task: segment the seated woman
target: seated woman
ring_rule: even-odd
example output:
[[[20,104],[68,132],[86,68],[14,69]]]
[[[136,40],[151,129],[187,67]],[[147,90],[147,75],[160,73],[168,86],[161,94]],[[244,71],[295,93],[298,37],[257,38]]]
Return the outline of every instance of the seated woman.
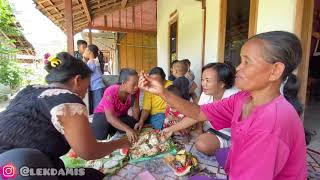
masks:
[[[91,115],[99,103],[102,97],[104,92],[105,86],[102,80],[102,77],[104,70],[103,71],[104,66],[102,62],[103,60],[103,56],[96,45],[90,44],[86,49],[83,55],[84,59],[88,62],[86,62],[88,66],[93,73],[92,72],[90,80],[89,99],[89,112]]]
[[[202,68],[202,77],[201,81],[203,91],[200,97],[198,104],[201,105],[207,104],[226,98],[230,97],[231,95],[236,94],[239,90],[233,87],[235,80],[235,68],[231,65],[224,63],[210,63]],[[230,146],[230,128],[223,129],[219,131],[215,131],[207,120],[206,122],[198,124],[198,132],[201,132],[203,130],[206,132],[198,137],[196,141],[195,146],[197,150],[208,155],[211,155],[215,153],[217,149],[222,148],[226,148]]]
[[[148,92],[144,93],[143,101],[143,105],[141,115],[139,122],[135,128],[136,129],[140,130],[143,126],[146,120],[147,120],[147,122],[151,124],[154,129],[162,129],[165,117],[164,113],[165,111],[166,105],[166,101],[162,100],[160,96],[155,95]],[[158,80],[166,89],[170,84],[171,86],[172,82],[165,79],[166,76],[162,68],[158,67],[155,67],[150,70],[149,74],[151,78]]]
[[[231,128],[232,143],[225,167],[229,179],[250,179],[273,180],[288,179],[303,180],[307,179],[306,147],[303,124],[294,106],[294,102],[297,102],[297,88],[300,86],[293,86],[297,78],[292,72],[300,65],[302,54],[302,49],[300,41],[298,37],[292,33],[281,31],[272,31],[253,36],[241,47],[241,64],[237,67],[237,71],[235,84],[242,91],[228,98],[208,104],[200,106],[177,97],[164,88],[156,81],[145,75],[141,76],[139,82],[139,87],[145,90],[159,95],[171,106],[188,117],[182,122],[163,130],[163,135],[167,137],[171,136],[174,131],[187,128],[201,121],[209,120],[215,129]],[[284,91],[284,95],[281,95],[279,88],[284,80],[284,86],[292,86],[291,91]]]
[[[104,93],[103,97],[98,106],[95,110],[91,126],[94,133],[97,139],[102,140],[107,138],[108,134],[114,133],[118,130],[126,133],[128,137],[131,142],[137,140],[137,134],[133,129],[136,123],[138,122],[140,113],[139,104],[138,76],[137,72],[134,70],[129,68],[125,68],[120,71],[119,79],[119,83],[111,86],[106,89]],[[128,115],[128,111],[131,106],[133,106],[133,117]]]
[[[91,71],[85,63],[77,60],[72,56],[67,53],[60,53],[55,57],[51,57],[45,67],[49,74],[46,77],[46,81],[50,84],[47,86],[28,86],[19,92],[15,98],[10,103],[6,110],[0,113],[0,167],[10,162],[18,169],[22,166],[35,167],[50,167],[59,169],[65,167],[59,157],[67,153],[71,147],[78,156],[86,160],[102,158],[117,149],[122,148],[129,147],[130,143],[127,139],[105,143],[97,142],[91,130],[89,125],[87,108],[82,100],[85,96],[90,82]],[[77,179],[101,179],[105,176],[98,171],[91,169],[86,169],[85,175],[88,177],[74,177]],[[46,179],[51,179],[47,176]]]

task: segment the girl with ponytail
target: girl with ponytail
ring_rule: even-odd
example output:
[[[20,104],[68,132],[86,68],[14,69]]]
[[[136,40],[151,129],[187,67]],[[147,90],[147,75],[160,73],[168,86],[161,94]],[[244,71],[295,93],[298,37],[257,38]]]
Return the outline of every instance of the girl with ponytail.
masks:
[[[96,45],[90,44],[86,49],[83,55],[85,60],[87,61],[87,64],[93,73],[92,72],[91,79],[89,93],[89,114],[93,114],[94,109],[96,108],[100,101],[102,97],[104,92],[105,86],[102,80],[104,65],[103,55]]]
[[[102,51],[99,50],[98,55],[97,57],[100,65],[100,68],[103,75],[104,73],[104,67],[105,65],[104,56],[102,52]]]
[[[303,180],[307,179],[306,156],[306,147],[303,124],[297,112],[301,111],[299,102],[297,99],[298,86],[296,76],[291,73],[297,68],[301,61],[302,53],[302,49],[300,41],[294,34],[282,31],[273,31],[256,35],[251,38],[242,46],[241,53],[241,63],[236,69],[236,75],[235,86],[243,90],[229,98],[200,106],[186,101],[169,92],[154,80],[144,74],[140,78],[139,83],[139,87],[147,91],[158,94],[171,106],[189,118],[175,125],[163,130],[163,135],[167,137],[171,136],[173,132],[189,127],[200,121],[209,121],[215,130],[219,130],[225,128],[231,128],[231,135],[232,143],[225,166],[222,163],[228,175],[229,179],[252,179],[267,180],[271,179],[278,180],[288,179]],[[280,92],[280,86],[286,80],[283,90],[284,96]],[[216,155],[218,160],[222,160],[220,155]]]

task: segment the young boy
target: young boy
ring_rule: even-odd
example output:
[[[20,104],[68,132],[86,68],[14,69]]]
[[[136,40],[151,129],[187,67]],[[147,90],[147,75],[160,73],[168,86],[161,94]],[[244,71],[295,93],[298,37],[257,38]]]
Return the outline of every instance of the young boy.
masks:
[[[83,55],[85,51],[85,50],[87,47],[87,42],[83,40],[78,40],[77,43],[77,48],[78,50],[74,52],[74,57],[77,59],[82,61],[83,59]]]
[[[173,82],[173,86],[174,84],[180,91],[182,95],[182,99],[183,98],[187,100],[190,100],[190,96],[189,89],[190,91],[189,81],[185,76],[188,70],[184,63],[180,61],[176,63],[175,62],[172,72],[173,76],[176,78]]]
[[[175,64],[179,62],[178,60],[175,60],[171,62],[170,67],[170,74],[168,78],[168,80],[173,81],[176,79],[174,75],[173,76],[173,71],[175,67]]]
[[[185,73],[185,77],[192,83],[195,79],[195,76],[192,70],[191,69],[191,63],[189,59],[184,59],[180,61],[183,62],[187,68],[188,69],[186,75]]]
[[[195,76],[191,69],[191,63],[189,59],[184,59],[180,61],[186,66],[187,70],[186,75],[185,73],[185,77],[189,80],[189,93],[193,101],[193,102],[197,103],[198,99],[197,94],[196,95],[195,91],[197,87],[197,84],[194,82],[195,78]]]
[[[182,92],[183,98],[189,101],[192,96],[193,103],[198,101],[198,98],[195,92],[195,91],[197,87],[196,83],[191,79],[188,79],[187,76],[189,67],[186,62],[187,61],[183,60],[176,63],[174,64],[172,74],[177,78],[173,81],[173,85],[177,86],[180,90]]]

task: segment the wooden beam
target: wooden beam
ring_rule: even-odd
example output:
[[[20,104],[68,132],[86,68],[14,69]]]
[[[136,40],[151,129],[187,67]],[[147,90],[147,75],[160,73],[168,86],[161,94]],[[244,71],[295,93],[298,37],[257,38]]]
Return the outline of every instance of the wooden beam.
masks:
[[[227,0],[223,0],[221,1],[220,2],[220,18],[219,29],[218,46],[218,61],[220,62],[224,62],[224,55],[225,45],[226,27],[227,9]]]
[[[58,19],[63,19],[64,17],[64,13],[62,12],[58,13],[56,13],[51,15],[51,17]],[[83,14],[83,12],[78,10],[75,10],[75,13],[72,14],[75,16],[81,14]],[[48,14],[50,14],[48,13],[50,12],[45,9]],[[49,17],[50,19],[50,16]]]
[[[297,7],[298,12],[295,12],[300,16],[296,16],[296,20],[295,33],[301,38],[302,48],[303,53],[302,54],[302,59],[301,63],[298,68],[298,77],[301,84],[300,85],[299,96],[300,101],[303,105],[304,109],[305,108],[306,102],[307,86],[308,78],[310,51],[312,32],[313,16],[314,4],[314,0],[301,0],[302,4],[300,4],[301,2],[297,1],[297,6],[303,6],[303,8],[301,8]],[[298,17],[301,16],[303,17]]]
[[[295,23],[294,32],[301,40],[302,34],[301,35],[302,27],[303,21],[302,23],[304,16],[303,18],[304,12],[304,4],[305,4],[304,0],[300,0],[296,2],[296,10]]]
[[[90,10],[88,5],[88,1],[86,0],[80,0],[82,4],[83,8],[88,20],[88,22],[92,22],[92,19]]]
[[[259,0],[250,0],[250,6],[249,21],[248,38],[252,37],[252,36],[256,35],[257,27],[258,10],[258,8]]]
[[[88,37],[89,39],[89,43],[91,46],[92,42],[92,33],[91,28],[92,28],[90,24],[89,29]]]
[[[107,6],[115,2],[113,1],[115,0],[103,0],[98,3],[94,5],[92,5],[90,6],[91,10],[96,9],[100,9],[102,7]]]
[[[126,7],[128,0],[122,0],[121,5],[122,8]]]
[[[202,28],[203,26],[202,42],[202,53],[201,68],[204,67],[205,61],[205,56],[206,40],[206,16],[207,18],[206,14],[207,10],[206,5],[206,0],[203,0],[202,2],[203,18],[203,24]],[[201,89],[202,91],[202,88]]]
[[[74,50],[74,45],[73,28],[73,24],[72,7],[72,0],[64,0],[65,6],[64,10],[65,12],[65,24],[67,35],[67,49],[70,54],[73,54]]]
[[[98,10],[93,12],[94,15],[98,14],[99,16],[102,15],[106,15],[122,9],[123,9],[121,5],[121,2],[117,2],[113,4],[111,8],[110,6],[104,7]],[[126,7],[125,8],[131,7],[144,2],[148,0],[135,0],[137,1],[128,2]]]
[[[142,30],[143,26],[142,19],[143,15],[143,11],[141,3],[140,5],[140,27]]]
[[[101,26],[92,26],[92,29],[107,31],[123,32],[138,32],[147,33],[156,34],[157,31],[155,30],[149,30],[133,29],[117,28],[113,27]]]
[[[50,0],[47,2],[50,2],[51,6],[54,8],[57,13],[59,13],[60,12],[54,3]],[[59,16],[64,17],[62,15]]]
[[[132,9],[132,17],[131,15],[133,25],[133,29],[137,28],[136,27],[135,20],[135,6],[133,6]]]

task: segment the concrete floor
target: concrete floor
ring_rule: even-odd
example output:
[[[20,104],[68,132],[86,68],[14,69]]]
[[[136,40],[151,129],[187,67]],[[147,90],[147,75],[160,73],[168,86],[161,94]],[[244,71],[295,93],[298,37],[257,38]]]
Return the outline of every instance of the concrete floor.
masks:
[[[320,152],[320,100],[316,101],[314,97],[310,103],[309,102],[306,108],[305,113],[304,125],[306,129],[313,131],[317,134],[316,135],[312,137],[311,142],[308,146],[308,148],[316,152]],[[307,160],[308,176],[308,180],[319,180],[320,178],[320,155],[316,153],[314,153],[308,150],[307,153]]]
[[[306,129],[314,131],[318,134],[317,135],[313,137],[311,142],[310,146],[314,147],[320,151],[320,100],[316,101],[312,101],[306,106],[305,115],[304,125]]]

